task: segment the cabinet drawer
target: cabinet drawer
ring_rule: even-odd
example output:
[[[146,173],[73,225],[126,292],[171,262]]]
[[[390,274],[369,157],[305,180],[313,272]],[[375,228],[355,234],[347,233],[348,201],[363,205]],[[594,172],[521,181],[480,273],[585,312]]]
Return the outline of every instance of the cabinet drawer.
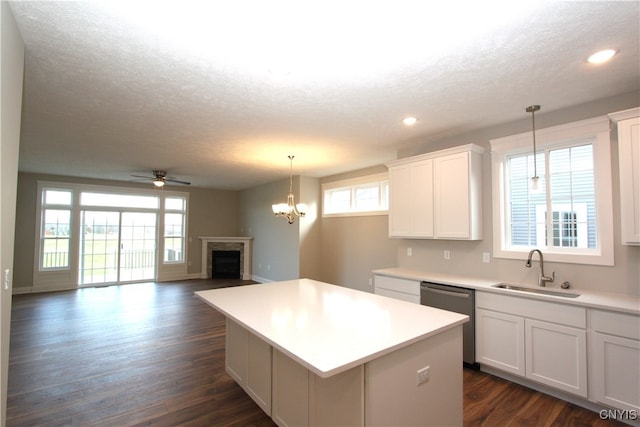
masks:
[[[376,288],[375,293],[377,295],[385,296],[401,300],[418,304],[420,303],[420,296],[418,295],[409,294],[395,291],[383,288]]]
[[[399,292],[416,296],[419,298],[420,294],[420,282],[412,280],[394,277],[375,275],[375,284],[376,294],[378,294],[378,289],[385,289],[397,292]]]
[[[591,329],[596,332],[604,333],[637,340],[640,340],[640,320],[639,316],[629,314],[600,310],[591,310]]]
[[[586,329],[586,308],[575,306],[506,295],[484,292],[476,292],[476,307],[512,314],[523,317],[541,320],[548,322],[556,323],[579,328]]]

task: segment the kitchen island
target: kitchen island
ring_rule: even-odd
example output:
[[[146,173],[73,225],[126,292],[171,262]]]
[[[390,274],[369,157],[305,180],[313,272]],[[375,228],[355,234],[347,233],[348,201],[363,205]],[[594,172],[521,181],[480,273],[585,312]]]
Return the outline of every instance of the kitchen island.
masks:
[[[226,370],[278,425],[462,425],[463,418],[462,375],[462,324],[468,320],[467,316],[307,279],[235,287],[195,292],[197,296],[227,317],[226,347]]]

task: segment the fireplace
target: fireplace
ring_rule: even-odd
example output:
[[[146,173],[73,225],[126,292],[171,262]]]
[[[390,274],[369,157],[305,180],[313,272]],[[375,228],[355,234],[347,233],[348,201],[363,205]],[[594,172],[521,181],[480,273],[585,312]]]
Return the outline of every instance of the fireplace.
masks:
[[[241,251],[237,250],[212,250],[212,278],[226,278],[241,279]]]
[[[251,258],[253,237],[199,237],[202,246],[201,259],[201,271],[200,278],[205,279],[213,277],[213,251],[240,251],[241,275],[241,279],[246,280],[252,280],[252,273],[251,268],[252,262]]]

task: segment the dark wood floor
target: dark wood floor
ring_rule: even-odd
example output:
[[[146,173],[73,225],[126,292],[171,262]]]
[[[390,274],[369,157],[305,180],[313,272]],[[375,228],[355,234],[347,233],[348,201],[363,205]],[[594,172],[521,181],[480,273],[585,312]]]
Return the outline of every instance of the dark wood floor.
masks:
[[[275,425],[224,371],[224,317],[193,296],[193,291],[251,283],[238,280],[194,280],[177,283],[148,283],[41,294],[19,295],[13,297],[7,412],[7,426],[220,426],[271,426]],[[464,369],[464,421],[467,426],[610,426],[611,422],[599,420],[598,414],[486,374]]]

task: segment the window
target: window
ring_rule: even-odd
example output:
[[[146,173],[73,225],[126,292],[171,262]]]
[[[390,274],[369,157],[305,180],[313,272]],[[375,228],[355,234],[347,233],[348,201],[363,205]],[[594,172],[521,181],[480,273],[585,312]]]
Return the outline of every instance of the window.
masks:
[[[176,277],[186,274],[187,260],[185,237],[187,233],[188,193],[153,189],[138,189],[70,183],[39,181],[34,246],[38,248],[34,262],[34,287],[41,289],[56,289],[100,283],[118,283]]]
[[[166,197],[165,202],[164,229],[164,263],[180,262],[184,261],[185,226],[186,212],[186,199],[182,197]]]
[[[538,146],[535,161],[540,183],[540,191],[533,192],[529,185],[530,179],[534,174],[534,160],[531,145],[531,132],[491,141],[492,151],[493,176],[494,253],[496,257],[522,259],[530,249],[537,248],[545,252],[545,258],[553,261],[607,265],[613,265],[613,231],[609,131],[607,118],[599,118],[536,131]]]
[[[384,173],[353,179],[322,184],[323,194],[323,216],[376,215],[387,213],[389,196],[388,175]]]
[[[72,191],[45,188],[42,193],[42,216],[40,234],[40,270],[65,269],[69,268],[69,262],[71,231],[71,213]]]

